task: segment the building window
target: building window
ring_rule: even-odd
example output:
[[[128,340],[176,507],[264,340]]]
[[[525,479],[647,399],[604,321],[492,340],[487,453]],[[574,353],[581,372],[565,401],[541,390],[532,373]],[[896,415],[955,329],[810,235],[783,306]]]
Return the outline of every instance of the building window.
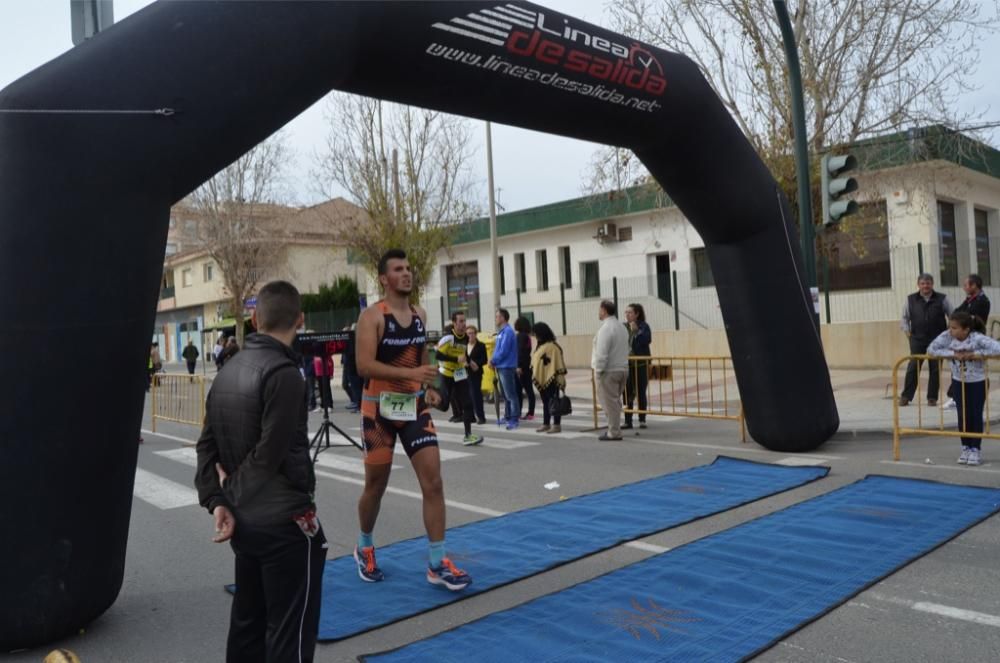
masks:
[[[633,236],[632,229],[631,227],[624,227],[618,229],[618,241],[621,242],[628,241],[632,240]]]
[[[447,265],[446,270],[448,305],[448,318],[455,312],[464,312],[467,318],[479,320],[479,293],[478,266],[476,261]]]
[[[591,262],[580,263],[581,277],[581,281],[583,285],[583,297],[600,297],[600,285],[599,266],[596,260]]]
[[[974,216],[976,251],[977,272],[982,279],[984,287],[991,285],[991,271],[990,246],[988,228],[988,214],[986,210],[974,209]]]
[[[497,266],[499,274],[500,292],[501,296],[502,295],[506,294],[506,286],[505,271],[504,260],[503,256],[498,256],[498,261]]]
[[[892,286],[889,235],[885,200],[860,204],[858,213],[844,217],[839,223],[828,226],[818,234],[819,262],[817,272],[821,286],[824,278],[822,258],[826,258],[828,264],[830,291],[839,291],[878,288],[888,288]]]
[[[515,259],[515,286],[522,292],[526,292],[526,270],[525,253],[516,253],[514,257]]]
[[[182,270],[182,287],[190,287],[192,284],[192,268],[186,268]]]
[[[573,281],[572,274],[570,252],[570,246],[559,247],[559,266],[562,283],[566,288],[572,288]]]
[[[214,277],[214,268],[213,264],[209,263],[205,263],[203,266],[203,280],[206,282],[211,282]]]
[[[692,287],[711,287],[715,285],[713,276],[706,249],[704,248],[691,249],[692,281]]]
[[[548,269],[547,262],[547,250],[543,249],[543,250],[536,251],[537,282],[539,291],[547,291],[549,288]]]
[[[937,206],[939,230],[938,237],[939,241],[940,285],[945,286],[958,286],[958,271],[957,242],[955,216],[955,205],[944,201],[938,201]]]

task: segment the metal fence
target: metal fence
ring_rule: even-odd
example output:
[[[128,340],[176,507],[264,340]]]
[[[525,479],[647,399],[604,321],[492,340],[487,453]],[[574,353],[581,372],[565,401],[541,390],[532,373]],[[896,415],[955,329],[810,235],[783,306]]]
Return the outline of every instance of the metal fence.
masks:
[[[151,393],[152,429],[155,433],[158,420],[168,421],[198,426],[203,424],[205,413],[205,377],[197,375],[156,373],[152,376]]]

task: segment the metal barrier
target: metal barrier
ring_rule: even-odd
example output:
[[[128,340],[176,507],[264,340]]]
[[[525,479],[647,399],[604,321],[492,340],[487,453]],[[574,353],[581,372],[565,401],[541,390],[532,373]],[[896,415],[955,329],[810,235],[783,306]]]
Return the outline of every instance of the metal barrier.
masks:
[[[202,427],[205,415],[205,377],[197,375],[156,373],[152,377],[151,393],[152,431],[156,431],[157,419]]]
[[[960,438],[1000,439],[1000,434],[990,433],[990,402],[989,357],[973,355],[967,361],[983,361],[986,380],[984,411],[985,420],[983,433],[965,432],[961,429],[967,428],[966,413],[966,383],[965,379],[966,361],[961,361],[961,379],[958,384],[961,391],[961,401],[963,408],[960,414],[963,418],[960,429],[946,430],[944,422],[944,407],[937,398],[939,404],[931,407],[938,411],[938,428],[924,428],[923,402],[920,397],[920,376],[924,361],[938,363],[939,386],[951,382],[950,358],[927,355],[912,355],[899,359],[893,367],[892,381],[893,391],[893,459],[898,462],[901,458],[901,436],[906,435],[918,435]],[[904,363],[908,365],[911,360],[917,360],[917,389],[912,402],[916,404],[917,416],[917,427],[908,427],[900,425],[900,395],[899,369]],[[946,361],[950,364],[945,366]]]
[[[740,429],[741,442],[746,442],[746,430],[742,406],[735,380],[735,375],[730,358],[721,356],[685,357],[661,356],[629,356],[630,376],[634,393],[638,394],[641,371],[645,370],[647,374],[647,409],[639,409],[638,398],[633,409],[626,401],[622,412],[635,415],[672,416],[737,421]],[[599,429],[598,412],[602,410],[597,395],[596,375],[592,369],[593,418],[594,430]],[[735,398],[735,403],[730,403],[731,393]],[[664,388],[664,382],[669,383],[669,389]]]

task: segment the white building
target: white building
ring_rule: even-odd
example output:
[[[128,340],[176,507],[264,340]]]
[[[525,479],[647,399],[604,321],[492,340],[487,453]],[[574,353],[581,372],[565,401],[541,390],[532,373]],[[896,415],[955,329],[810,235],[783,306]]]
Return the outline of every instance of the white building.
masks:
[[[826,353],[831,366],[879,366],[908,353],[897,325],[902,305],[922,270],[935,276],[938,287],[957,304],[962,301],[961,281],[967,273],[980,273],[990,298],[1000,301],[1000,151],[938,126],[861,142],[849,150],[860,160],[858,200],[863,211],[825,232],[819,228],[818,252],[830,256],[829,326],[824,295],[820,295]],[[595,197],[584,197],[497,216],[502,306],[551,325],[558,336],[591,336],[597,328],[596,310],[600,299],[617,297],[620,305],[642,302],[656,335],[653,352],[676,354],[728,354],[722,330],[723,323],[702,239],[677,208],[662,194],[637,189]],[[493,301],[488,220],[481,219],[469,224],[459,242],[439,255],[439,264],[423,295],[431,328],[439,328],[453,310],[466,310],[469,318],[491,330]],[[582,349],[571,360],[578,366],[587,362]]]

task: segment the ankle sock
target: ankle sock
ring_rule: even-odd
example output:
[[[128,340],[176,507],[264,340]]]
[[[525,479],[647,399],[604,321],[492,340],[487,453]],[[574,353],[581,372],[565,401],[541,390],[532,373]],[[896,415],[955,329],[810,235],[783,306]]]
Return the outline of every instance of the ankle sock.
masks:
[[[441,566],[443,558],[445,557],[445,541],[442,540],[437,542],[429,542],[429,563],[432,568],[437,568]]]
[[[360,549],[370,547],[374,546],[372,533],[360,532],[358,539],[358,548]]]

